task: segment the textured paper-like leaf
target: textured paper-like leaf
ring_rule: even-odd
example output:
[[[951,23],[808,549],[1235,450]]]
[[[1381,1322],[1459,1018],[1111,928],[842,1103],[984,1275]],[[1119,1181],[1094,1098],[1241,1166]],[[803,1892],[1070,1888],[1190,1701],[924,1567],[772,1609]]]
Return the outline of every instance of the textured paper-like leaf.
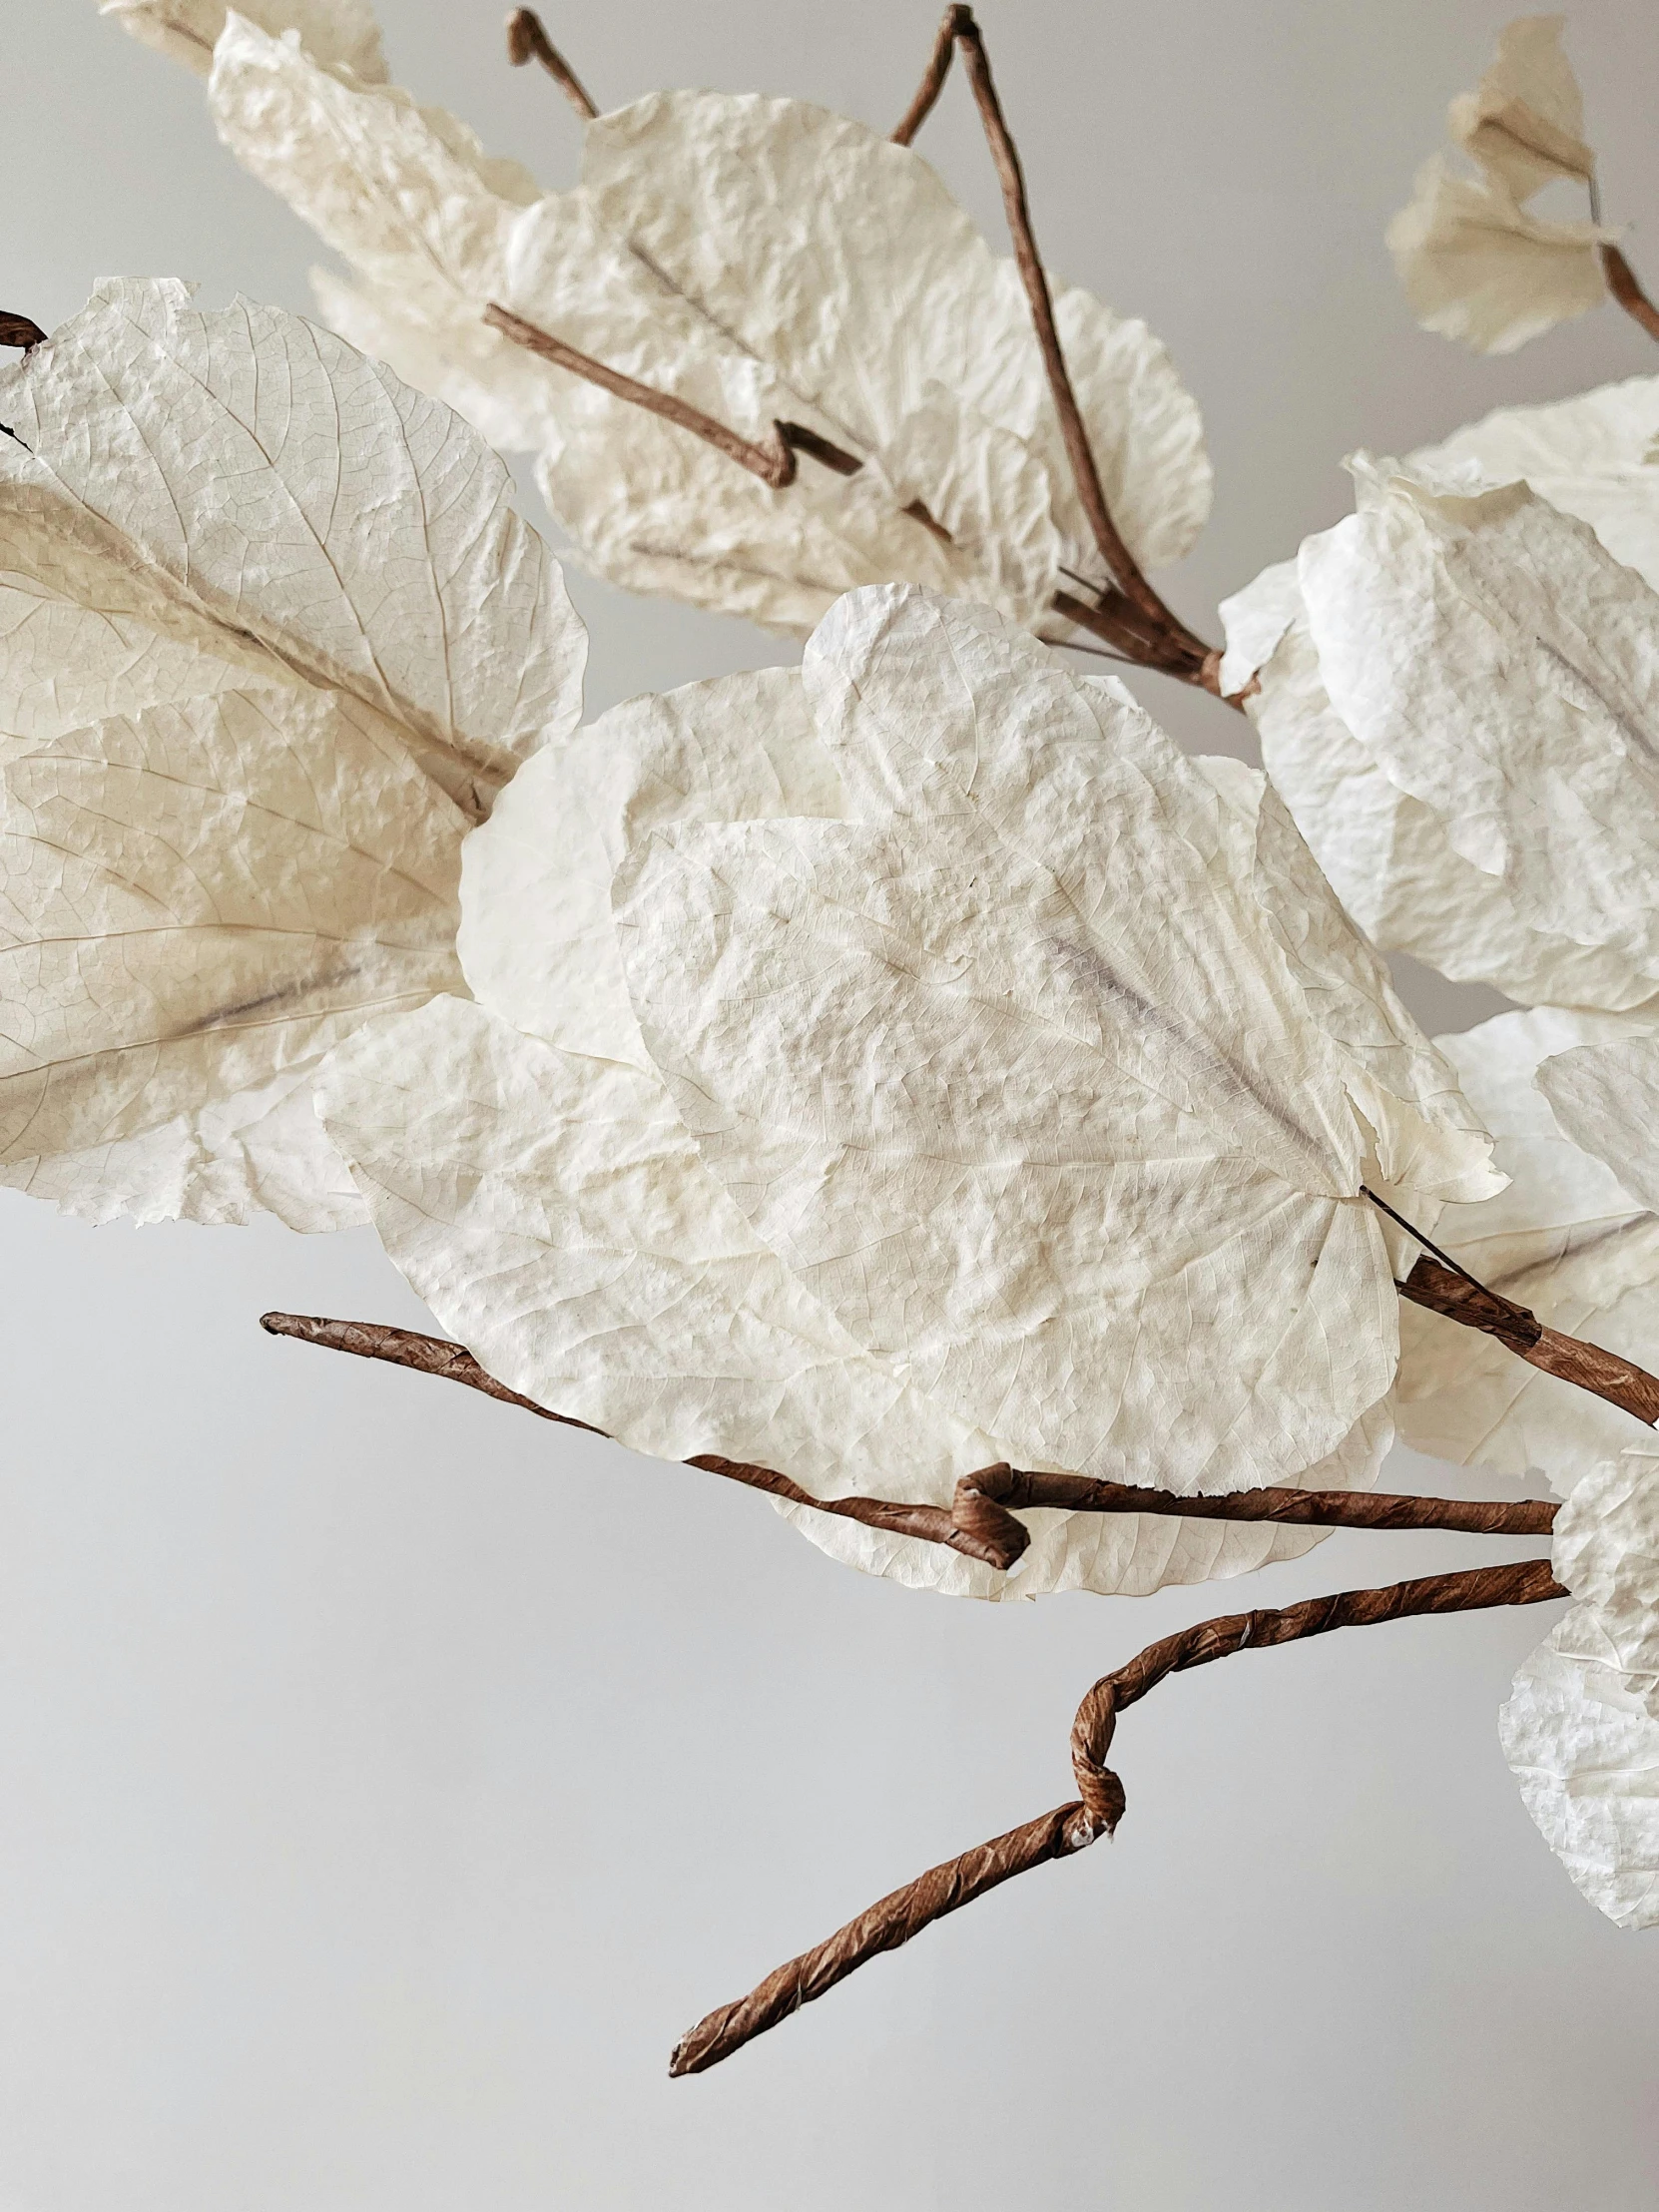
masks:
[[[1031,1458],[1189,1488],[1290,1479],[1337,1446],[1392,1373],[1394,1294],[1375,1216],[1354,1195],[1367,1139],[1347,1092],[1344,1060],[1314,1015],[1248,877],[1232,878],[1234,834],[1219,797],[1115,687],[1079,678],[974,613],[890,590],[848,600],[812,642],[807,680],[856,822],[684,827],[637,845],[617,884],[624,963],[646,1038],[710,1160],[773,1249],[876,1353],[904,1349],[924,1386]]]
[[[1541,499],[1589,524],[1607,551],[1659,589],[1659,377],[1633,377],[1555,402],[1501,409],[1408,456],[1403,465],[1409,474],[1453,489],[1459,477],[1467,490],[1524,480]]]
[[[1637,1203],[1659,1214],[1659,1013],[1657,1006],[1649,1023],[1628,1025],[1624,1033],[1584,1042],[1574,1037],[1542,1064],[1537,1083],[1563,1129],[1610,1172]]]
[[[699,94],[658,94],[589,126],[581,190],[540,199],[522,170],[487,161],[461,125],[233,18],[219,42],[209,96],[222,138],[355,267],[357,283],[318,278],[323,310],[353,340],[462,411],[496,442],[538,452],[543,491],[587,563],[612,580],[803,633],[846,589],[896,576],[992,603],[1028,626],[1047,620],[1061,565],[1098,575],[1014,266],[993,256],[924,161],[855,124],[799,103]],[[1209,510],[1210,476],[1198,415],[1160,343],[1077,288],[1058,286],[1055,310],[1108,494],[1126,539],[1149,566],[1184,554]],[[848,479],[806,457],[794,484],[779,492],[694,435],[529,354],[481,321],[495,300],[609,366],[684,399],[751,440],[771,440],[777,420],[797,421],[850,450],[863,466]],[[817,341],[828,316],[839,333],[829,352]],[[948,538],[905,509],[919,500]]]
[[[362,1218],[360,1206],[314,1121],[305,1078],[318,1056],[365,1018],[461,985],[454,945],[460,840],[517,759],[577,719],[583,637],[544,549],[507,508],[505,471],[451,417],[324,333],[263,307],[198,313],[182,285],[118,283],[0,379],[0,407],[18,435],[0,443],[0,617],[8,638],[0,710],[8,805],[0,905],[0,1177],[93,1218],[240,1220],[263,1208],[306,1229]]]
[[[205,76],[211,69],[215,46],[232,14],[275,36],[293,29],[307,50],[325,67],[347,69],[365,83],[384,82],[386,71],[378,29],[368,0],[243,0],[239,9],[229,10],[223,0],[100,0],[100,12],[113,18],[132,35]]]
[[[1628,1037],[1642,1020],[1545,1008],[1498,1016],[1465,1033],[1436,1040],[1455,1066],[1465,1095],[1497,1138],[1496,1165],[1512,1178],[1507,1191],[1479,1205],[1449,1205],[1431,1228],[1436,1242],[1482,1282],[1534,1312],[1547,1324],[1650,1367],[1659,1333],[1659,1220],[1628,1195],[1612,1171],[1574,1142],[1533,1080],[1542,1062],[1587,1038]],[[1616,1453],[1642,1431],[1635,1417],[1525,1364],[1495,1341],[1414,1306],[1402,1305],[1395,1414],[1404,1441],[1457,1463],[1479,1462],[1513,1475],[1540,1469],[1564,1493],[1596,1462]]]
[[[1659,1926],[1659,1458],[1650,1448],[1632,1447],[1585,1475],[1558,1514],[1552,1546],[1556,1578],[1574,1593],[1575,1602],[1518,1673],[1500,1717],[1500,1737],[1529,1812],[1585,1899],[1622,1927]]]
[[[1578,523],[1516,485],[1467,495],[1437,489],[1386,464],[1358,466],[1363,511],[1303,546],[1298,565],[1301,612],[1288,600],[1283,571],[1273,571],[1223,608],[1235,645],[1229,676],[1266,650],[1250,710],[1261,732],[1267,769],[1345,903],[1381,946],[1408,950],[1450,975],[1490,981],[1517,999],[1627,1009],[1647,1000],[1659,982],[1659,787],[1648,730],[1659,637],[1659,597]]]
[[[1597,247],[1614,235],[1591,223],[1546,221],[1517,204],[1500,181],[1459,176],[1434,156],[1419,169],[1411,201],[1389,223],[1385,240],[1407,299],[1420,325],[1484,353],[1509,353],[1544,331],[1599,304],[1607,294]]]
[[[1499,31],[1496,55],[1474,93],[1458,95],[1447,113],[1449,134],[1487,173],[1503,183],[1517,201],[1525,201],[1549,183],[1564,179],[1584,183],[1594,174],[1594,154],[1583,139],[1583,101],[1576,79],[1560,45],[1562,17],[1541,16],[1516,19]]]

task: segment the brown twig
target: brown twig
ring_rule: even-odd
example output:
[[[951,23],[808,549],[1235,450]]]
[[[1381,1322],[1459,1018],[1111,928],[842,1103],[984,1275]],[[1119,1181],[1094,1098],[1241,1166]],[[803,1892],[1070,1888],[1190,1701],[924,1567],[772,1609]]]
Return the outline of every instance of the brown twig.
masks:
[[[1071,1856],[1116,1829],[1126,1805],[1121,1781],[1105,1763],[1119,1713],[1170,1675],[1244,1650],[1291,1642],[1346,1627],[1370,1625],[1409,1617],[1542,1602],[1566,1594],[1553,1580],[1549,1559],[1533,1559],[1509,1565],[1427,1577],[1380,1588],[1338,1593],[1294,1605],[1214,1619],[1150,1645],[1129,1663],[1098,1680],[1079,1705],[1072,1729],[1071,1757],[1079,1797],[938,1867],[878,1902],[820,1944],[775,1970],[746,1997],[709,2013],[678,2043],[669,2066],[673,2077],[705,2071],[824,1993],[872,1957],[903,1944],[930,1925],[1015,1876],[1054,1859]]]
[[[1391,1530],[1444,1529],[1487,1534],[1547,1534],[1557,1509],[1551,1500],[1482,1501],[1387,1493],[1260,1488],[1224,1494],[1191,1495],[1068,1474],[1016,1470],[1003,1461],[959,1478],[950,1508],[862,1497],[821,1500],[778,1471],[705,1453],[684,1463],[804,1505],[950,1548],[1006,1571],[1029,1546],[1030,1532],[1014,1515],[1015,1509],[1037,1508],[1250,1522]],[[261,1317],[267,1332],[454,1381],[549,1419],[601,1434],[592,1424],[552,1411],[498,1382],[460,1345],[401,1328],[274,1312]]]
[[[958,17],[968,14],[966,9],[950,5],[944,13],[924,75],[913,99],[900,122],[890,135],[891,143],[908,147],[937,102],[948,76],[958,33]]]
[[[1603,242],[1599,249],[1600,259],[1610,294],[1616,302],[1651,338],[1659,339],[1659,309],[1648,299],[1627,260],[1616,245]]]
[[[584,121],[592,121],[600,112],[579,80],[550,40],[537,14],[526,7],[512,10],[506,20],[507,55],[512,66],[521,67],[533,59],[538,61],[559,86],[572,106]]]
[[[1650,1426],[1659,1423],[1659,1380],[1627,1359],[1541,1325],[1529,1311],[1425,1257],[1420,1257],[1398,1289],[1400,1295],[1425,1309],[1492,1336],[1532,1366],[1620,1407]]]
[[[797,462],[794,449],[777,424],[772,444],[754,443],[685,400],[644,383],[589,356],[493,301],[485,308],[484,320],[520,345],[605,390],[696,435],[778,490],[794,482]]]
[[[46,340],[48,334],[30,318],[25,315],[0,310],[0,346],[28,349]]]

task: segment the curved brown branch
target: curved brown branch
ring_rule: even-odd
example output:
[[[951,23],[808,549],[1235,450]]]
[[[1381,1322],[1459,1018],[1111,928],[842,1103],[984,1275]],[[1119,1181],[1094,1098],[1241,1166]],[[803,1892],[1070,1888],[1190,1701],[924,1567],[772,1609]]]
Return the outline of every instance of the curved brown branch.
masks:
[[[1618,247],[1610,243],[1603,243],[1598,251],[1611,297],[1651,337],[1659,340],[1659,310],[1647,297],[1630,265]]]
[[[48,334],[26,315],[0,310],[0,346],[27,349],[46,340]]]
[[[521,67],[533,59],[552,77],[583,121],[592,121],[600,112],[571,68],[551,42],[537,14],[528,8],[516,8],[506,18],[507,57],[512,66]]]
[[[958,18],[968,16],[969,10],[951,5],[945,9],[924,74],[909,108],[891,135],[891,143],[908,147],[936,104],[948,76],[958,33]]]
[[[1077,1709],[1070,1746],[1079,1797],[926,1873],[877,1903],[821,1943],[775,1970],[746,1997],[708,2013],[678,2044],[669,2065],[672,2077],[695,2073],[713,2066],[842,1980],[867,1960],[908,1941],[925,1928],[1010,1878],[1054,1859],[1070,1856],[1116,1828],[1126,1806],[1121,1782],[1105,1763],[1119,1713],[1172,1674],[1237,1652],[1408,1617],[1541,1602],[1567,1594],[1554,1582],[1547,1558],[1472,1571],[1427,1577],[1380,1588],[1339,1593],[1286,1607],[1214,1619],[1148,1646],[1125,1666],[1097,1681]]]
[[[1427,1310],[1490,1335],[1530,1365],[1626,1410],[1649,1426],[1659,1423],[1659,1379],[1624,1358],[1544,1326],[1527,1310],[1426,1257],[1419,1257],[1404,1282],[1395,1285],[1401,1296]]]

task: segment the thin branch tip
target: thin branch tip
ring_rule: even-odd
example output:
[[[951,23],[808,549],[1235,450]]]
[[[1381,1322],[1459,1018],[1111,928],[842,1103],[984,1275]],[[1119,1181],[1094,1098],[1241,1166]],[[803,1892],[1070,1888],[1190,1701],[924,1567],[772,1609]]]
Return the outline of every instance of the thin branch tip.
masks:
[[[584,121],[594,120],[600,111],[574,72],[550,40],[538,15],[529,8],[516,8],[507,15],[505,28],[508,61],[513,67],[521,67],[533,60],[537,61],[557,83],[572,107]]]

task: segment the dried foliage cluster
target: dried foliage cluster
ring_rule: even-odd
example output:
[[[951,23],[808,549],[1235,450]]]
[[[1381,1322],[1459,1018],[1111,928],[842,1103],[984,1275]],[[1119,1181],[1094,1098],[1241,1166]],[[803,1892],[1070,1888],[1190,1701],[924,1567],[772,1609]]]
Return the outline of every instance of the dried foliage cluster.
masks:
[[[691,2033],[674,2064],[693,2072],[996,1882],[1111,1833],[1125,1800],[1105,1760],[1117,1712],[1170,1673],[1244,1648],[1411,1614],[1573,1598],[1516,1683],[1500,1727],[1528,1809],[1588,1899],[1625,1926],[1659,1920],[1659,1455],[1634,1436],[1659,1413],[1647,1358],[1659,1310],[1659,377],[1494,416],[1402,461],[1356,456],[1357,511],[1226,603],[1222,645],[1191,632],[1148,579],[1192,545],[1212,496],[1199,412],[1157,338],[1043,268],[1015,144],[971,13],[949,9],[917,97],[891,137],[793,100],[669,91],[602,114],[531,14],[510,19],[509,58],[544,65],[585,121],[581,185],[555,194],[392,85],[363,0],[104,0],[104,13],[202,73],[218,133],[350,267],[316,281],[324,328],[250,302],[204,311],[176,281],[114,281],[50,338],[14,313],[0,389],[0,766],[5,774],[0,1178],[92,1220],[365,1224],[453,1339],[273,1314],[271,1330],[439,1375],[763,1490],[824,1551],[906,1584],[997,1601],[1071,1588],[1134,1595],[1299,1555],[1338,1524],[1553,1533],[1551,1557],[1208,1622],[1104,1677],[1078,1712],[1074,1800],[906,1887]],[[1608,296],[1659,331],[1602,211],[1557,19],[1527,19],[1449,119],[1471,172],[1430,163],[1388,241],[1425,324],[1496,351]],[[581,727],[582,628],[491,447],[530,451],[571,557],[611,580],[805,636],[802,665],[637,699]],[[911,143],[957,62],[984,125],[1013,254],[982,240]],[[1164,671],[1251,716],[1267,770],[1180,753],[1116,678],[1067,652]],[[1395,1433],[1454,1462],[1545,1471],[1565,1502],[1492,1507],[1373,1491]],[[1523,1009],[1431,1042],[1389,984],[1388,949],[1497,986]],[[1528,202],[1562,179],[1589,193],[1588,221],[1544,220]]]

